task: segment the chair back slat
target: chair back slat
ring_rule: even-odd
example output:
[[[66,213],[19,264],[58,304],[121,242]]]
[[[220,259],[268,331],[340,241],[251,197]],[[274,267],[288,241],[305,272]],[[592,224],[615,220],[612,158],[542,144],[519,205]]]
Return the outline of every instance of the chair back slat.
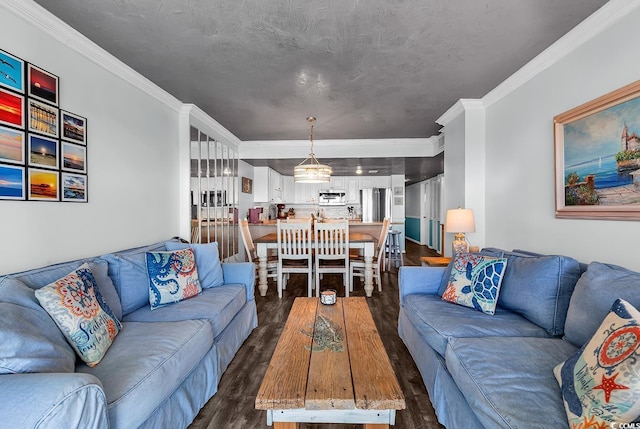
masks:
[[[249,228],[247,219],[240,219],[240,228],[241,234],[246,252],[248,257],[249,262],[253,262],[254,259],[256,259],[255,246],[253,242]]]
[[[277,226],[278,244],[278,254],[283,259],[304,259],[310,257],[312,253],[311,248],[311,222],[309,218],[309,221],[296,223],[285,223],[278,220]]]

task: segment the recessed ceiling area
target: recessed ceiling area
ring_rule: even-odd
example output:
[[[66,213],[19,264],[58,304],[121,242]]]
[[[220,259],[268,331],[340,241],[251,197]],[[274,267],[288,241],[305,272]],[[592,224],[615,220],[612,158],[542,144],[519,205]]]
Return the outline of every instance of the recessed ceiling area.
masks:
[[[179,100],[195,104],[242,141],[302,140],[308,138],[307,115],[317,116],[317,139],[343,139],[427,138],[437,134],[440,127],[434,121],[459,99],[482,97],[607,2],[603,0],[407,0],[329,1],[254,0],[238,1],[208,0],[35,0],[39,4]],[[359,162],[402,175],[401,171],[432,167],[407,157],[400,160],[363,158],[358,160],[332,160],[337,175]],[[273,160],[268,163],[277,170],[291,171],[288,161]]]
[[[444,171],[444,154],[441,153],[433,157],[408,157],[386,158],[323,158],[319,161],[332,167],[334,176],[355,176],[357,165],[361,166],[363,176],[388,176],[392,174],[404,174],[407,185],[419,182],[438,175]],[[283,175],[293,176],[293,167],[301,162],[293,159],[243,159],[248,163],[254,166],[268,166]]]

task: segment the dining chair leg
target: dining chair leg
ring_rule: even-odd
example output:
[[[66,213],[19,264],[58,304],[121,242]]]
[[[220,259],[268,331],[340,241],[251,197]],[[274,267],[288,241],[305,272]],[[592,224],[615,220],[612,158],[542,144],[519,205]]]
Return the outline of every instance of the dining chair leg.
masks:
[[[345,272],[343,275],[343,280],[345,291],[345,297],[349,297],[350,285],[349,277],[347,273]]]
[[[282,270],[279,268],[277,272],[277,279],[276,277],[277,284],[277,288],[278,298],[282,299],[282,289],[283,277]]]
[[[307,272],[308,284],[308,297],[312,297],[313,295],[313,275],[308,273]]]

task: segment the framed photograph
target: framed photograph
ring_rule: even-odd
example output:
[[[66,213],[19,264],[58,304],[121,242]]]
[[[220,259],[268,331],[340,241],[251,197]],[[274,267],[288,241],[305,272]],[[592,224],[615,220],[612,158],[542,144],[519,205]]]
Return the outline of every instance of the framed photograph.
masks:
[[[396,187],[393,188],[393,195],[396,196],[402,196],[403,194],[404,189],[405,188],[396,186]]]
[[[35,166],[53,169],[58,169],[59,163],[59,159],[58,140],[47,138],[43,136],[33,134],[29,134],[28,139],[29,166]]]
[[[62,147],[61,149],[62,157],[62,170],[70,171],[78,173],[86,173],[86,147],[62,141],[61,143]]]
[[[28,99],[29,123],[28,130],[31,132],[35,132],[47,135],[48,136],[57,138],[59,134],[59,122],[58,118],[59,114],[59,109],[32,99]]]
[[[19,164],[25,164],[25,134],[22,130],[17,130],[6,127],[0,126],[0,162],[3,162]]]
[[[554,117],[556,200],[556,218],[568,218],[630,220],[640,220],[640,80]]]
[[[24,97],[9,91],[0,88],[0,124],[8,125],[20,128],[24,128],[25,124],[24,105]]]
[[[85,175],[68,173],[63,172],[61,181],[62,183],[62,202],[87,202],[87,176]]]
[[[21,93],[24,94],[25,90],[24,83],[24,61],[21,59],[3,50],[0,50],[0,86],[2,86]]]
[[[28,92],[28,96],[56,106],[58,106],[59,88],[59,81],[58,77],[32,64],[28,64],[27,69]]]
[[[61,129],[62,133],[61,137],[66,140],[74,142],[79,144],[86,145],[86,131],[87,121],[84,117],[62,110],[60,111],[61,117]]]
[[[29,168],[28,171],[28,200],[55,201],[59,201],[59,173],[56,171]]]
[[[25,167],[6,165],[0,164],[0,199],[11,200],[25,200]]]
[[[251,194],[252,192],[252,179],[250,179],[246,177],[242,177],[242,185],[241,189],[243,193],[246,193]]]
[[[394,197],[394,204],[395,206],[399,206],[403,205],[403,197]]]

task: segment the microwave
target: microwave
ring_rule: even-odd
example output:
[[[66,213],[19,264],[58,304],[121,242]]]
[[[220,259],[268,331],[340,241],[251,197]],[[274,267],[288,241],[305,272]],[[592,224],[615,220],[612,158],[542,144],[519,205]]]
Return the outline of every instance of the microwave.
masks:
[[[318,204],[322,206],[345,205],[346,203],[346,192],[343,190],[319,190],[318,197]]]

